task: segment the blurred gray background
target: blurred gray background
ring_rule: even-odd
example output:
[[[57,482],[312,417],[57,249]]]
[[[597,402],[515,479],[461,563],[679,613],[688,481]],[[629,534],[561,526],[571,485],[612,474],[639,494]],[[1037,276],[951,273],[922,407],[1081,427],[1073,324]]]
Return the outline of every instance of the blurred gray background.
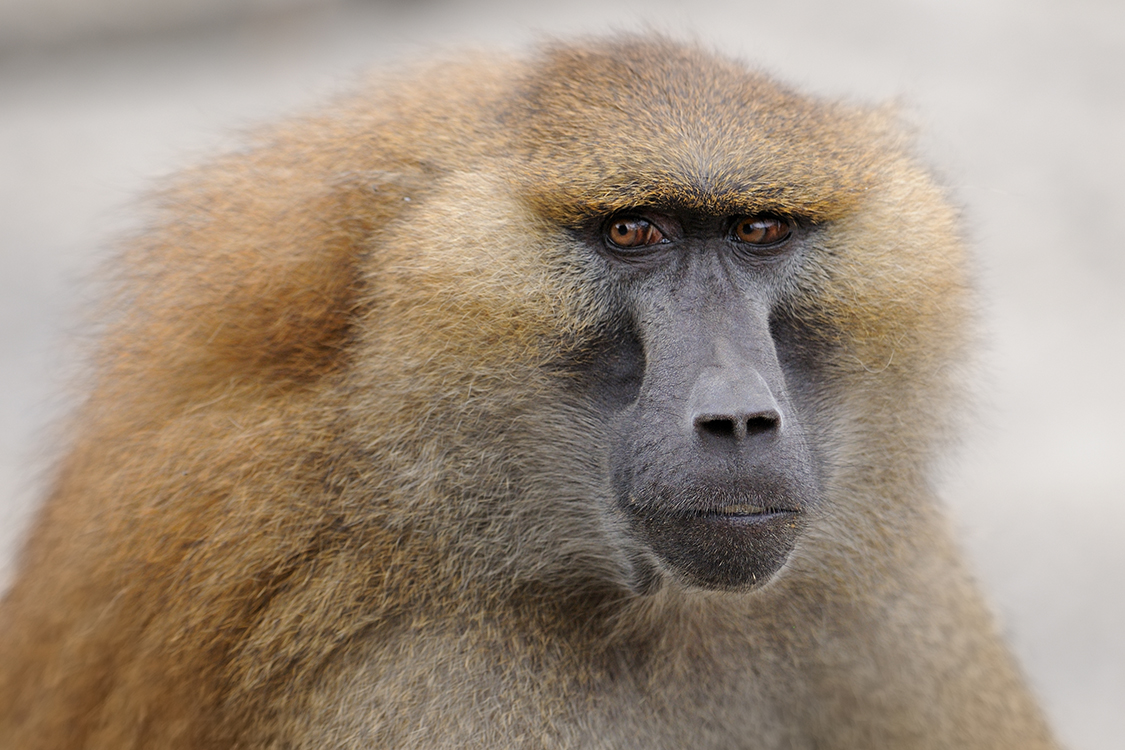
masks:
[[[362,69],[456,45],[518,47],[541,36],[654,28],[735,54],[809,91],[873,102],[896,98],[919,126],[922,148],[961,206],[977,258],[985,336],[977,420],[966,426],[963,449],[946,464],[942,489],[967,552],[1061,737],[1074,750],[1121,748],[1125,742],[1125,161],[1125,4],[1118,0],[868,0],[860,2],[754,0],[509,2],[286,0],[0,0],[0,587],[11,574],[12,558],[42,489],[52,419],[67,408],[64,386],[76,363],[72,342],[82,304],[91,296],[84,280],[118,235],[132,227],[130,205],[156,178],[238,143],[239,132],[346,90]]]

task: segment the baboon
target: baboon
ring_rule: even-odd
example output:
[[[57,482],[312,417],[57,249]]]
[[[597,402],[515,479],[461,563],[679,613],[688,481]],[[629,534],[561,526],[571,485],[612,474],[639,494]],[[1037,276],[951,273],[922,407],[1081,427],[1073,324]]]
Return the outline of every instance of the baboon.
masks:
[[[542,44],[526,55],[462,54],[376,78],[356,95],[256,135],[246,149],[179,176],[152,200],[150,225],[120,250],[85,399],[69,427],[70,441],[0,614],[0,743],[5,748],[812,748],[1053,748],[1055,744],[957,554],[931,486],[933,459],[957,435],[973,316],[957,214],[919,160],[892,110],[807,98],[737,62],[659,37],[626,36]]]

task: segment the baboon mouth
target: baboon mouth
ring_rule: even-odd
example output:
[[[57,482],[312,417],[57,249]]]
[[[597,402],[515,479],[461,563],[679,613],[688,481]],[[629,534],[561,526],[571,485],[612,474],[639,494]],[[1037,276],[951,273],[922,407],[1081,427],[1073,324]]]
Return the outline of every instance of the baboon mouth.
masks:
[[[733,527],[772,527],[779,524],[784,525],[791,523],[801,512],[794,509],[777,508],[747,504],[737,504],[701,511],[691,514],[690,518],[708,525],[714,524]]]
[[[694,514],[700,517],[723,516],[758,516],[776,513],[789,512],[782,509],[748,504],[733,504],[712,509],[699,511]]]
[[[642,499],[636,495],[632,495],[626,507],[632,512],[656,518],[663,517],[666,521],[685,520],[696,520],[751,519],[764,520],[775,517],[800,515],[804,509],[803,504],[794,498],[773,498],[774,502],[767,504],[735,498],[726,498],[718,497],[710,499],[696,498],[687,502],[661,498],[658,494],[655,499],[646,498]]]

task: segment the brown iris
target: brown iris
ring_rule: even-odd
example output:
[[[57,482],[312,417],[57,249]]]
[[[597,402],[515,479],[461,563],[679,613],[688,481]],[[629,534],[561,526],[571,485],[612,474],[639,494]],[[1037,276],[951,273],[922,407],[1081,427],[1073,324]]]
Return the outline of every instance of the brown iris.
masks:
[[[608,239],[614,245],[621,248],[639,248],[657,244],[665,240],[664,234],[651,222],[645,219],[636,217],[623,217],[612,221],[608,229]]]
[[[781,219],[770,217],[751,217],[737,220],[734,227],[734,236],[738,241],[753,245],[764,246],[773,245],[787,239],[791,232],[789,223]]]

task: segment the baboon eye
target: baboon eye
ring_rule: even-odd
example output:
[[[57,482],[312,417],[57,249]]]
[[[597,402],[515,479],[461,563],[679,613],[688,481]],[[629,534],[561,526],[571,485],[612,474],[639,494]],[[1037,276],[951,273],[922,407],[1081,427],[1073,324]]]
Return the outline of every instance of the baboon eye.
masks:
[[[740,242],[763,247],[777,244],[788,238],[791,233],[790,223],[782,219],[771,217],[747,217],[736,220],[734,227],[734,238]]]
[[[607,233],[609,242],[617,247],[626,249],[646,247],[664,242],[666,237],[653,223],[645,219],[637,217],[622,217],[611,221]]]

